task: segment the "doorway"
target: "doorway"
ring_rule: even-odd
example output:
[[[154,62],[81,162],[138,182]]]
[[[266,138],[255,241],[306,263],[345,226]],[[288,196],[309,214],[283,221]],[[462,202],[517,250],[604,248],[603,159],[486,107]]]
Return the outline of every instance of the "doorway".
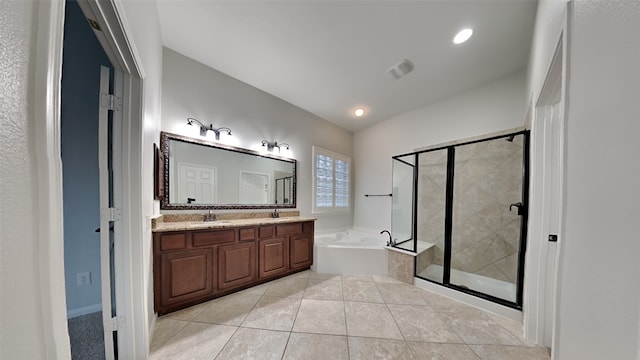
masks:
[[[108,1],[86,0],[77,3],[96,29],[94,33],[115,69],[114,78],[115,88],[122,95],[121,121],[115,123],[113,152],[119,161],[114,167],[114,199],[122,210],[122,219],[115,228],[116,238],[122,238],[121,246],[115,248],[116,301],[119,312],[117,319],[111,319],[109,326],[118,328],[118,352],[121,358],[145,358],[148,352],[149,328],[149,319],[146,312],[144,286],[144,265],[139,262],[145,255],[142,243],[129,241],[143,237],[144,222],[140,202],[143,185],[141,152],[143,96],[143,68],[133,46],[132,37],[125,32],[121,5]],[[48,241],[43,242],[41,252],[41,275],[47,280],[41,285],[44,323],[43,328],[47,353],[58,358],[70,358],[70,351],[66,311],[65,283],[64,279],[63,180],[61,157],[61,86],[66,2],[36,2],[38,24],[35,45],[38,56],[34,57],[35,77],[34,111],[43,126],[34,127],[40,183],[39,198],[43,200],[38,212],[42,234],[47,234]]]
[[[111,146],[113,115],[104,108],[104,114],[100,115],[101,93],[112,89],[114,68],[94,34],[77,1],[66,1],[65,14],[61,94],[61,150],[63,185],[64,248],[65,285],[68,325],[72,359],[112,359],[116,357],[114,337],[103,329],[103,317],[111,318],[115,312],[109,304],[105,305],[103,295],[113,296],[115,287],[111,280],[114,236],[113,225],[101,226],[101,208],[109,207],[111,176],[106,175],[106,198],[101,199],[101,171],[105,166],[101,166],[99,159],[112,160]],[[108,172],[112,164],[105,164]],[[100,141],[100,135],[104,136],[106,141]]]

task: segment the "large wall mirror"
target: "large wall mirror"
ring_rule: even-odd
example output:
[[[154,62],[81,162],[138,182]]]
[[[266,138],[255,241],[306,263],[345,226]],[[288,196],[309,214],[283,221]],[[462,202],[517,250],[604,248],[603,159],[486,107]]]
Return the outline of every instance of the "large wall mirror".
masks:
[[[161,209],[168,210],[207,209],[251,209],[274,208],[296,208],[296,160],[237,147],[229,146],[169,133],[161,132],[161,148],[164,159],[164,195],[161,200]]]

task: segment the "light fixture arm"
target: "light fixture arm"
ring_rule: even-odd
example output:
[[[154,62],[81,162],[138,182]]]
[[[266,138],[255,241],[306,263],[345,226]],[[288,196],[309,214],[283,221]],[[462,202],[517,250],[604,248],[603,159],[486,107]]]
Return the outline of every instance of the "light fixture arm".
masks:
[[[262,146],[266,146],[268,151],[273,151],[273,149],[277,147],[279,152],[280,150],[280,148],[283,147],[288,150],[290,149],[290,145],[286,143],[280,143],[280,144],[276,141],[272,142],[266,141],[268,140],[263,140],[262,142]]]
[[[226,127],[225,127],[214,129],[212,126],[209,130],[213,131],[215,135],[215,139],[218,140],[220,139],[220,134],[221,132],[225,132],[228,134],[226,135],[231,135],[231,129]]]
[[[207,131],[213,131],[215,135],[215,140],[220,140],[220,134],[221,132],[225,132],[229,135],[231,135],[231,129],[227,127],[218,128],[214,128],[212,124],[209,124],[208,128],[207,126],[206,126],[198,120],[194,118],[187,118],[187,124],[190,125],[194,125],[194,122],[198,124],[200,128],[200,135],[202,136],[206,136]]]

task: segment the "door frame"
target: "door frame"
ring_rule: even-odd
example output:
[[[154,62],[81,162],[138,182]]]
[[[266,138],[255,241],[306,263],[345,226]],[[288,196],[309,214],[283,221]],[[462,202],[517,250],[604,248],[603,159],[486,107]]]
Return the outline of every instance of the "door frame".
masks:
[[[531,211],[526,266],[527,279],[525,290],[523,319],[524,335],[535,343],[551,348],[553,358],[557,341],[557,319],[556,315],[559,284],[559,265],[562,259],[562,247],[564,216],[565,156],[566,127],[567,55],[567,12],[565,12],[565,19],[557,41],[555,51],[548,67],[544,82],[532,106],[534,110],[530,125],[532,136],[531,146],[532,182],[529,207]],[[551,147],[556,147],[557,159],[547,159]],[[551,231],[558,236],[557,243],[550,243],[547,238]],[[554,204],[550,199],[554,196],[558,199]]]
[[[61,110],[61,85],[65,6],[65,0],[36,1],[37,17],[37,27],[34,58],[35,68],[33,100],[33,115],[38,126],[34,126],[37,170],[38,176],[38,233],[41,240],[39,250],[41,303],[45,351],[52,358],[70,358],[70,348],[66,315],[66,302],[64,272],[64,250],[61,144],[60,136]],[[107,55],[116,69],[120,70],[124,93],[122,105],[122,163],[118,173],[129,175],[114,180],[121,185],[122,207],[122,219],[121,223],[123,244],[117,256],[116,265],[122,269],[121,275],[116,277],[117,305],[123,318],[119,330],[119,355],[125,358],[146,358],[149,346],[148,309],[145,301],[147,289],[143,275],[145,271],[142,260],[144,252],[142,241],[130,241],[143,238],[142,190],[142,150],[143,72],[139,55],[132,46],[132,41],[119,1],[80,0],[79,4],[85,13],[90,12],[103,31],[96,34]]]

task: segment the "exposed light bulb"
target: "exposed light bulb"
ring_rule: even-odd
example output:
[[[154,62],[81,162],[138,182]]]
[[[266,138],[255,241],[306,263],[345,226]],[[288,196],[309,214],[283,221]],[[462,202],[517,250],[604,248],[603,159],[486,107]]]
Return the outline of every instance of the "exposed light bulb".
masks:
[[[357,108],[356,110],[355,108],[354,115],[357,117],[362,117],[364,115],[365,111],[363,108]]]

